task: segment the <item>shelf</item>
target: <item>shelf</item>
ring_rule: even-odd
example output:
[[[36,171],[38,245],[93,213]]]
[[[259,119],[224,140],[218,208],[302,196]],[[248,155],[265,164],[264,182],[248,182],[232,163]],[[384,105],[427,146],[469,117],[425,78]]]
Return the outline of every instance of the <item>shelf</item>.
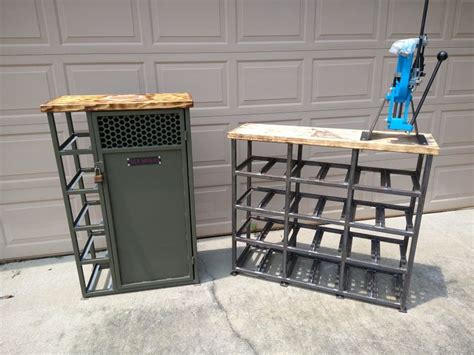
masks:
[[[235,208],[239,210],[264,214],[264,215],[277,216],[284,216],[284,200],[281,207],[277,209],[271,208],[273,209],[265,208],[274,200],[275,196],[285,196],[285,192],[284,190],[268,188],[264,187],[251,187],[238,199],[237,199]],[[255,206],[251,206],[242,204],[246,199],[250,199],[255,201],[255,198],[252,198],[255,193],[264,193],[263,197],[259,199],[259,203]],[[294,193],[290,193],[290,200],[293,200]]]
[[[360,300],[396,308],[400,308],[400,297],[403,286],[404,278],[402,274],[394,274],[374,271],[369,269],[355,267],[349,264],[346,268],[344,286],[341,291],[339,287],[340,264],[318,258],[309,258],[301,256],[289,256],[288,276],[284,279],[281,266],[282,252],[274,249],[268,249],[264,250],[252,247],[246,251],[247,260],[238,260],[235,270],[239,273],[272,281],[316,290]]]
[[[383,305],[388,305],[398,307],[400,306],[400,297],[403,286],[404,278],[402,274],[394,274],[375,272],[371,270],[351,266],[346,269],[344,295],[347,296],[363,300],[374,300]]]
[[[258,156],[251,156],[240,164],[236,169],[236,175],[240,176],[258,178],[272,180],[281,181],[285,181],[285,175],[279,175],[269,174],[269,171],[277,165],[280,164],[284,164],[283,169],[286,170],[286,159],[280,158],[274,158]],[[266,163],[259,171],[248,171],[248,169],[252,170],[252,163]],[[293,168],[297,162],[293,162],[292,164]]]
[[[357,232],[350,232],[348,238],[347,249],[347,264],[364,269],[392,274],[406,274],[406,251],[403,240]],[[299,256],[331,262],[339,263],[341,260],[341,256],[343,241],[343,229],[333,227],[297,222],[290,225],[289,239],[287,248],[288,252]],[[260,219],[251,217],[242,224],[237,233],[236,238],[236,242],[246,243],[246,249],[254,248],[265,249],[280,252],[284,251],[283,236],[275,238],[272,234],[273,241],[268,240],[269,232],[274,228],[283,227],[283,221],[271,219]],[[382,262],[381,245],[392,245],[399,248],[399,259],[395,261],[390,258],[392,265]],[[370,250],[365,250],[366,254],[371,256],[371,260],[365,260],[361,258],[360,251],[355,252],[351,249],[355,239],[370,241]],[[247,228],[251,223],[258,221],[265,223],[259,232],[251,232],[249,238],[245,236]],[[299,233],[303,230],[309,231],[311,230],[314,234],[310,243],[303,243],[299,241]],[[323,245],[322,247],[323,238],[335,239],[337,248],[333,248]],[[246,258],[245,253],[241,253],[241,261]],[[396,264],[400,266],[393,266]]]
[[[108,293],[112,293],[113,289],[113,284],[111,272],[109,266],[98,263],[93,265],[91,275],[88,281],[85,289],[85,293],[89,296],[103,294]],[[104,281],[101,285],[100,281]],[[102,274],[107,273],[104,275]]]
[[[340,290],[339,283],[343,230],[339,228],[295,223],[291,227],[288,244],[288,254],[287,277],[283,277],[282,261],[284,248],[282,244],[268,243],[266,239],[274,220],[269,219],[261,231],[253,233],[253,237],[249,238],[239,236],[237,241],[247,244],[237,259],[235,270],[240,273],[273,281],[286,283],[367,301],[368,298],[378,304],[399,308],[400,304],[400,294],[404,277],[407,271],[402,261],[407,258],[403,251],[403,241],[380,236],[351,232],[348,237],[347,254],[344,282],[344,286]],[[382,263],[381,244],[389,244],[400,247],[400,267],[395,267]],[[351,250],[355,239],[366,240],[370,241],[370,256],[372,260],[368,261],[359,259],[359,254]],[[314,234],[311,243],[303,248],[298,240],[298,234],[303,228],[312,230]],[[335,245],[339,246],[331,251],[322,241],[327,238],[336,238]],[[246,221],[238,231],[243,234],[250,221]]]
[[[72,155],[91,154],[93,153],[91,147],[83,149],[74,148],[74,146],[77,142],[79,138],[88,137],[91,135],[86,131],[79,131],[81,132],[76,132],[70,135],[63,143],[59,145],[58,150],[59,155]]]
[[[369,201],[355,200],[353,202],[355,206],[363,206],[375,208],[375,224],[369,224],[363,221],[355,221],[355,218],[351,218],[350,227],[373,231],[409,237],[413,236],[413,213],[409,206],[403,206],[386,203],[378,203]],[[405,229],[400,229],[386,226],[385,220],[386,210],[392,210],[402,212],[404,213],[406,222],[405,225]],[[354,213],[357,208],[353,208]]]
[[[358,166],[356,170],[354,181],[354,189],[356,190],[380,193],[414,197],[420,197],[420,187],[419,178],[415,171],[372,167],[366,166]],[[347,189],[348,185],[350,165],[346,164],[331,163],[308,160],[292,160],[291,167],[291,175],[290,179],[292,183],[297,183]],[[260,156],[251,156],[238,165],[235,171],[236,176],[240,176],[278,181],[286,181],[286,159]],[[406,176],[410,178],[412,184],[411,189],[394,188],[391,183],[393,176]],[[368,173],[379,174],[380,186],[373,186],[359,183],[360,178],[363,173]],[[331,176],[331,172],[337,169],[345,178],[341,181],[334,181],[328,180],[328,176]],[[312,176],[306,177],[300,177],[305,174],[305,170],[309,167],[315,167],[319,168],[316,173],[306,174]],[[283,174],[278,175],[270,171],[279,165],[281,170],[283,170]],[[264,165],[258,171],[254,171],[253,163],[263,163]]]
[[[66,190],[68,195],[88,194],[93,193],[98,193],[98,188],[96,184],[92,187],[77,188],[76,186],[82,184],[84,185],[84,178],[85,174],[90,173],[94,173],[94,168],[80,168],[77,172],[67,185]]]
[[[88,212],[91,206],[98,206],[101,204],[99,200],[95,200],[97,201],[86,201],[77,215],[73,222],[74,229],[75,231],[98,230],[102,230],[104,229],[104,225],[103,223],[91,224],[85,225],[81,224],[82,221]]]
[[[89,264],[94,264],[99,263],[109,265],[110,259],[108,255],[108,251],[102,252],[97,252],[95,257],[92,256],[91,250],[95,250],[95,246],[94,243],[99,236],[105,236],[105,231],[90,231],[88,239],[83,250],[80,254],[79,259],[82,265]],[[97,254],[100,254],[99,257]]]
[[[386,203],[379,203],[361,200],[354,200],[351,210],[350,226],[355,228],[403,236],[413,236],[413,214],[409,207]],[[344,226],[345,222],[346,199],[342,197],[331,196],[301,192],[297,194],[291,191],[290,198],[289,218],[299,219],[314,222]],[[235,208],[239,210],[247,211],[256,214],[260,214],[268,216],[277,216],[284,217],[284,199],[281,199],[279,206],[266,207],[274,200],[275,196],[285,197],[285,190],[263,187],[251,187],[237,200]],[[385,210],[394,210],[404,212],[406,220],[406,225],[405,229],[392,228],[385,225]],[[369,224],[363,221],[355,221],[355,215],[358,206],[373,207],[376,213],[375,218],[375,224]],[[331,202],[340,204],[340,218],[335,218],[324,217],[324,213],[328,202]],[[296,212],[302,199],[314,200],[313,205],[315,206],[312,214],[300,212]],[[253,206],[247,204],[248,200],[259,201]],[[252,195],[256,193],[264,193],[257,199]]]
[[[420,189],[419,178],[415,171],[392,169],[385,169],[372,167],[360,166],[356,169],[354,188],[356,190],[366,191],[380,193],[397,195],[415,197],[419,197],[421,194]],[[393,188],[391,182],[393,175],[406,176],[410,177],[412,185],[412,189],[410,190]],[[380,173],[380,186],[373,186],[361,184],[359,183],[360,177],[363,172]]]
[[[348,185],[349,175],[349,165],[345,164],[341,164],[321,162],[314,161],[308,160],[303,160],[296,164],[296,168],[292,171],[291,182],[298,183],[331,187],[342,188],[347,189]],[[333,181],[327,180],[327,177],[330,176],[330,172],[335,169],[342,170],[345,177],[343,181]],[[319,167],[318,171],[313,177],[309,177],[305,178],[300,176],[304,173],[305,167]]]

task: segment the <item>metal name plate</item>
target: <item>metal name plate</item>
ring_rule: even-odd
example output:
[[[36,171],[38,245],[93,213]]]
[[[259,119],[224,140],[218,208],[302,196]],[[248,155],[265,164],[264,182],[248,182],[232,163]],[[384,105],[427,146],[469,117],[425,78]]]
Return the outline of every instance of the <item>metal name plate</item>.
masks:
[[[130,166],[153,165],[162,165],[161,156],[153,156],[151,157],[143,157],[131,158],[127,158],[127,164],[130,168]]]

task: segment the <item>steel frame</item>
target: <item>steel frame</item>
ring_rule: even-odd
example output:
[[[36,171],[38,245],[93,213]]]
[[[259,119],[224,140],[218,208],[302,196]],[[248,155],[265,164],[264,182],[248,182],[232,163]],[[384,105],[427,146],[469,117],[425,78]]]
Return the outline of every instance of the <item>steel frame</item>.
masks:
[[[59,138],[54,114],[50,111],[47,115],[59,176],[73,248],[82,296],[87,297],[109,294],[117,292],[115,288],[116,283],[110,246],[110,235],[107,229],[106,217],[101,223],[91,224],[90,206],[100,206],[102,216],[105,216],[105,207],[103,203],[103,191],[97,186],[85,188],[84,177],[86,173],[94,173],[96,167],[82,167],[80,156],[84,155],[95,156],[94,144],[88,149],[78,148],[77,142],[79,138],[90,137],[90,131],[80,132],[75,130],[70,111],[65,113],[68,131],[68,137],[61,145]],[[68,182],[63,160],[63,156],[73,156],[74,166],[74,175]],[[98,256],[95,243],[98,236],[105,236],[106,246],[105,256]],[[81,207],[76,215],[70,198],[75,195],[80,195]],[[78,237],[79,232],[87,232],[87,240],[81,249]],[[106,281],[103,287],[98,287],[99,279],[103,271],[107,271]],[[88,278],[84,269],[85,265],[91,265],[91,271]],[[91,194],[99,197],[90,198]],[[88,122],[91,119],[88,114]]]
[[[415,170],[387,169],[358,165],[359,149],[353,149],[350,164],[336,164],[302,160],[303,145],[299,145],[296,160],[293,156],[293,144],[288,143],[286,159],[252,155],[252,141],[247,141],[247,157],[241,163],[237,162],[237,140],[231,139],[232,190],[232,275],[242,274],[281,283],[282,286],[292,285],[311,289],[384,306],[393,307],[406,312],[413,266],[432,161],[432,155],[419,155]],[[367,191],[409,197],[409,206],[354,199],[355,191]],[[398,267],[387,265],[380,261],[380,243],[387,243],[399,246],[400,258]],[[308,184],[346,189],[347,194],[345,198],[321,194],[301,192],[300,184]],[[393,279],[394,300],[377,296],[377,280],[380,274],[391,275]],[[371,262],[351,254],[352,242],[356,237],[371,241]],[[405,214],[406,229],[389,228],[385,226],[385,209],[396,210]],[[355,292],[350,285],[350,273],[354,269],[367,271],[366,293]],[[330,263],[337,265],[334,286],[318,284],[322,263]],[[293,269],[299,257],[313,260],[307,281],[292,277]],[[326,232],[340,235],[339,247],[335,255],[318,249]],[[355,220],[356,207],[361,205],[375,208],[375,225]],[[315,234],[310,248],[297,247],[297,238],[301,228],[314,230]],[[327,201],[338,202],[343,205],[340,219],[324,217],[323,212]],[[369,186],[358,182],[363,171],[380,173],[380,186]],[[392,188],[391,179],[399,175],[409,176],[412,182],[412,190]],[[280,181],[285,183],[285,189],[252,186],[252,178]],[[275,225],[283,226],[283,240],[279,243],[265,241],[267,235]],[[331,168],[346,169],[345,181],[336,182],[325,180]],[[314,214],[299,213],[299,205],[302,198],[313,199],[315,203]],[[317,166],[320,170],[315,178],[301,178],[301,171],[304,166]],[[262,259],[255,269],[246,266],[253,251],[264,252]],[[277,195],[285,197],[283,209],[268,208],[270,201]],[[275,259],[271,256],[281,254],[281,261],[276,262],[281,271],[278,275],[266,272]],[[251,231],[252,221],[266,222],[265,226],[253,238]],[[285,173],[279,176],[269,171],[276,163],[285,164]],[[246,190],[238,197],[237,189],[239,177],[246,177]],[[265,194],[255,207],[251,203],[254,193]],[[260,171],[252,171],[252,164],[255,160],[264,164]],[[245,220],[242,225],[238,226],[238,211],[245,211]],[[238,242],[246,246],[238,256],[237,250]]]
[[[143,282],[131,285],[121,285],[114,245],[113,234],[109,222],[104,185],[99,183],[92,187],[85,187],[84,180],[86,174],[94,174],[96,168],[104,171],[100,145],[100,141],[97,135],[96,121],[92,112],[86,112],[88,131],[76,131],[73,122],[71,112],[65,112],[68,136],[62,144],[59,140],[55,114],[51,112],[47,112],[48,120],[59,177],[73,249],[81,291],[83,298],[126,292],[150,289],[160,287],[199,283],[197,268],[194,262],[197,252],[193,189],[191,139],[189,110],[183,110],[184,120],[184,127],[182,132],[184,139],[183,155],[185,159],[186,169],[183,173],[187,173],[189,185],[185,192],[188,203],[187,214],[191,220],[189,233],[190,237],[192,257],[192,276],[191,280],[167,279],[151,282]],[[72,177],[68,179],[63,158],[72,155],[74,170]],[[93,224],[90,212],[92,206],[100,207],[101,222]],[[88,156],[94,162],[94,166],[82,167],[80,156]],[[90,148],[78,148],[78,138],[88,138],[90,142]],[[102,244],[100,252],[96,245],[96,239],[100,236],[105,237],[105,251]],[[80,195],[80,208],[76,209],[71,198]],[[85,232],[87,236],[85,243],[80,242],[78,233]],[[97,284],[103,272],[106,272],[104,284]],[[114,111],[115,115],[121,111]],[[89,272],[84,268],[90,268]]]

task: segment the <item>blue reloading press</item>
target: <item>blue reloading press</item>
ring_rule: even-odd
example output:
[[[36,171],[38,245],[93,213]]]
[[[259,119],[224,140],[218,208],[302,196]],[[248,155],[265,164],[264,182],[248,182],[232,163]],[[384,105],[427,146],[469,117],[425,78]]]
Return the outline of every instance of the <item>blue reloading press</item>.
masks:
[[[424,32],[429,0],[425,0],[419,37],[398,41],[393,44],[389,52],[398,54],[397,64],[392,85],[387,93],[371,126],[369,131],[363,132],[361,140],[369,140],[374,138],[373,131],[387,101],[388,103],[387,130],[402,131],[410,133],[414,130],[419,144],[427,144],[425,137],[419,134],[416,120],[422,107],[442,62],[448,58],[448,53],[444,51],[440,51],[437,55],[437,63],[418,104],[415,111],[413,100],[413,93],[425,75],[424,68],[424,53],[428,40],[427,36]],[[409,113],[411,107],[412,116],[409,120]]]

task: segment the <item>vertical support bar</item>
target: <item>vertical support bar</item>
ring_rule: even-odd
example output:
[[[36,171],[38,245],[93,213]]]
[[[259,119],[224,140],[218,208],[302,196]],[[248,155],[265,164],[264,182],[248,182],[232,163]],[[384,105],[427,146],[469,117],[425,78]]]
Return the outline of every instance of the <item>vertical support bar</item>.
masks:
[[[81,290],[83,297],[86,297],[86,287],[83,270],[80,261],[80,254],[76,232],[74,228],[72,205],[66,189],[67,184],[63,162],[59,152],[59,146],[58,135],[53,112],[48,112],[47,115],[55,156],[58,169],[59,179],[63,196],[67,219],[71,238],[76,264]]]
[[[110,271],[112,278],[112,285],[114,290],[120,289],[121,284],[119,266],[116,258],[115,245],[112,240],[113,224],[109,225],[110,221],[108,217],[106,198],[104,190],[107,183],[105,180],[103,183],[98,184],[99,198],[102,216],[107,247],[110,266]],[[90,134],[91,147],[95,164],[98,164],[102,171],[104,170],[102,151],[99,152],[100,142],[97,121],[94,120],[92,112],[88,111],[87,116],[88,127]]]
[[[237,143],[235,139],[231,139],[231,171],[232,205],[231,221],[232,227],[232,272],[235,273],[236,271],[236,261],[237,245],[236,240],[237,218],[236,200],[237,192],[237,178],[235,173],[236,167],[237,156],[236,155],[236,147]]]
[[[283,251],[283,271],[282,276],[285,280],[287,277],[288,251],[289,227],[290,194],[291,190],[291,172],[292,162],[293,148],[293,144],[289,143],[287,145],[286,177],[285,175],[285,196],[284,219],[284,228]],[[286,285],[286,281],[281,284]]]
[[[296,183],[295,184],[295,198],[296,208],[294,212],[297,213],[299,212],[299,206],[300,200],[298,194],[299,196],[300,190],[300,183],[298,182]],[[297,162],[296,166],[298,167],[302,160],[303,145],[299,144],[298,146],[297,155]],[[301,177],[301,169],[297,171],[296,177]],[[294,226],[296,227],[298,222],[298,218],[294,218]],[[292,246],[296,246],[297,238],[297,234],[292,245]]]
[[[252,141],[248,140],[250,141],[247,141],[247,158],[250,158],[252,155]],[[248,223],[246,235],[249,239],[251,234],[252,223]],[[246,179],[246,185],[247,191],[250,189],[251,185],[251,178],[249,175]],[[249,161],[248,165],[247,166],[247,171],[250,172],[252,171],[252,161]],[[247,198],[247,206],[251,207],[251,194],[249,194]],[[247,210],[246,214],[246,218],[249,219],[251,216],[251,212]]]
[[[74,125],[73,124],[71,112],[65,112],[68,131],[69,137],[75,133]],[[81,168],[80,158],[78,154],[73,155],[75,170],[77,173]],[[96,258],[96,252],[95,245],[93,242],[90,249],[91,258]],[[88,209],[85,216],[85,224],[90,225],[91,223],[90,214]],[[85,194],[80,194],[81,203],[83,207],[87,203],[87,198]],[[84,189],[84,181],[82,177],[78,183],[79,189]],[[78,146],[76,141],[72,143],[72,149],[77,150]],[[87,234],[90,239],[93,230],[88,230]]]
[[[345,205],[345,216],[343,237],[342,244],[341,258],[341,262],[339,270],[339,291],[342,292],[344,291],[344,286],[345,266],[347,255],[347,246],[349,237],[350,229],[350,224],[353,213],[352,209],[356,207],[352,205],[352,203],[354,192],[353,188],[356,169],[358,164],[359,153],[358,149],[352,149],[351,163],[348,183],[347,194],[347,199]]]
[[[423,164],[424,156],[423,154],[419,154],[418,156],[416,168],[416,175],[418,180],[420,179],[421,175],[421,171]],[[411,197],[410,199],[410,203],[409,208],[412,215],[413,216],[414,214],[416,201],[416,197]],[[403,254],[406,255],[406,253],[410,237],[406,236],[404,238],[404,242],[402,247],[403,249]]]
[[[192,248],[193,252],[193,258],[197,259],[196,221],[195,210],[194,205],[195,207],[194,182],[193,166],[192,147],[192,133],[190,121],[190,114],[189,109],[184,109],[185,125],[186,144],[187,160],[188,180],[189,202],[189,209],[191,217]],[[195,282],[198,283],[199,281],[198,268],[195,262],[193,266],[194,272]]]
[[[429,177],[432,163],[433,156],[427,155],[423,173],[421,185],[420,189],[421,194],[419,198],[417,207],[412,239],[411,244],[407,266],[407,272],[403,286],[403,290],[401,298],[400,306],[400,310],[404,312],[406,311],[406,305],[410,284],[416,249],[419,233],[423,211],[426,194],[429,181]]]

